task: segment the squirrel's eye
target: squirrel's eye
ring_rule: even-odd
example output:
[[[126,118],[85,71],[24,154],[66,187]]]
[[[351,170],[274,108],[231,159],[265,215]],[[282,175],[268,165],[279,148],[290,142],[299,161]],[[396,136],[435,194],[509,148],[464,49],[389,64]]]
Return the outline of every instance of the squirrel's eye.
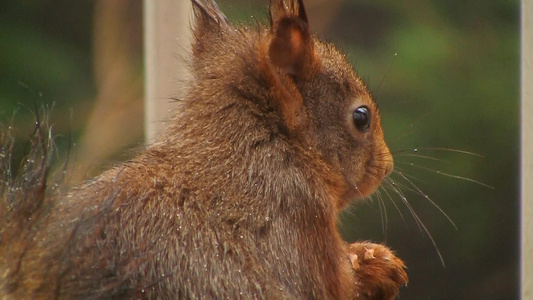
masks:
[[[369,109],[365,106],[361,106],[356,109],[353,113],[353,117],[354,123],[357,129],[362,132],[366,132],[369,131],[371,118]]]

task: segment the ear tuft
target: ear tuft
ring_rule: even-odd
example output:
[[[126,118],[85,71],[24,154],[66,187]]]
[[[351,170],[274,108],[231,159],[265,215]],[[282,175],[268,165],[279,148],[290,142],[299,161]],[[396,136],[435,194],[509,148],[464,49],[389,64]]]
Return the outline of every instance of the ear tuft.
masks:
[[[272,0],[270,8],[271,33],[272,35],[268,51],[269,56],[272,64],[282,69],[285,73],[295,76],[301,76],[305,74],[309,67],[313,65],[314,55],[314,49],[313,40],[310,33],[307,16],[302,0],[290,0],[287,5],[284,0]]]
[[[196,19],[196,26],[212,26],[222,28],[228,27],[228,19],[223,13],[218,6],[213,0],[192,0],[193,8]]]
[[[227,18],[217,5],[213,0],[191,0],[195,17],[195,21],[193,33],[196,40],[192,50],[196,53],[203,51],[204,45],[204,39],[208,36],[214,33],[218,33],[223,31],[227,31],[230,26]]]
[[[284,17],[294,17],[301,20],[307,24],[308,20],[304,4],[303,5],[303,0],[290,0],[287,5],[285,0],[271,0],[270,9],[270,17],[271,27],[274,27],[275,23]]]

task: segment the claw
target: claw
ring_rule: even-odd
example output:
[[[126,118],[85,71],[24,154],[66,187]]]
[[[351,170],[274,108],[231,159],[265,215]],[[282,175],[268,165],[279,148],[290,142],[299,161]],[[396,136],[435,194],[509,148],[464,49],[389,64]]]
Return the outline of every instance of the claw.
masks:
[[[365,247],[366,253],[365,251],[364,258],[365,262],[367,260],[375,259],[376,257],[374,255],[374,249],[369,249]]]
[[[349,258],[352,264],[353,269],[355,270],[359,269],[360,265],[358,261],[358,255],[353,253],[350,253],[349,256]]]

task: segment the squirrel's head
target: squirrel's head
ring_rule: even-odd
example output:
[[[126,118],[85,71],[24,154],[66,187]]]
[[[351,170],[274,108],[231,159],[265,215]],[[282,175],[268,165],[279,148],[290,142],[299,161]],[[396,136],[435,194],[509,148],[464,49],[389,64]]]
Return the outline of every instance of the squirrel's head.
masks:
[[[255,68],[261,76],[260,82],[266,85],[269,109],[278,113],[282,134],[301,151],[305,151],[305,156],[318,161],[327,167],[325,172],[341,182],[342,190],[337,192],[341,198],[338,202],[339,209],[343,207],[351,200],[363,198],[374,192],[381,182],[393,170],[393,160],[383,136],[379,111],[364,83],[356,74],[344,55],[331,45],[320,41],[311,35],[307,16],[302,0],[272,0],[270,6],[270,28],[254,36],[249,36],[231,27],[214,2],[209,0],[193,0],[198,21],[195,30],[196,41],[192,48],[199,65],[203,60],[198,60],[213,43],[218,43],[220,39],[211,36],[238,35],[242,36],[242,44],[253,46],[254,56],[245,68]],[[212,60],[216,62],[223,58],[219,56]],[[236,42],[240,37],[230,38]],[[235,49],[239,49],[245,46],[237,45]],[[226,51],[227,55],[231,55],[232,51]]]

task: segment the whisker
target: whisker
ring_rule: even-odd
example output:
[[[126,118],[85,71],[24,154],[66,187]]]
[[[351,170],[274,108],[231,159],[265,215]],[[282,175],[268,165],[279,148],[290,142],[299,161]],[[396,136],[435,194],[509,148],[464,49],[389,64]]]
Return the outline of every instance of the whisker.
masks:
[[[410,187],[398,181],[398,182],[395,183],[398,187],[409,192],[411,192],[419,196],[425,197],[425,194],[418,191],[417,190]],[[399,173],[399,171],[395,170],[394,173]]]
[[[435,249],[443,267],[445,268],[445,263],[443,257],[437,244],[433,237],[427,228],[413,208],[407,200],[407,199],[401,190],[399,190],[394,184],[393,186],[392,185],[394,191],[395,190],[398,194],[403,202],[411,213],[418,227],[421,232],[426,234],[430,240]]]
[[[384,76],[381,80],[376,90],[376,94],[378,93],[380,88],[382,84],[385,80],[389,74],[395,61],[396,61],[398,51],[397,53],[397,50],[394,54],[392,61],[390,64],[388,69]]]
[[[405,154],[401,153],[401,154],[395,156],[410,157],[422,158],[425,159],[435,161],[446,163],[450,163],[450,161],[433,157],[424,155],[416,154]]]
[[[396,203],[393,199],[393,198],[384,186],[382,189],[386,194],[391,201],[394,206],[399,214],[406,227],[407,225],[407,223],[403,215],[403,214]],[[390,178],[385,178],[385,183],[389,186],[391,186],[392,185],[390,181],[394,181]]]
[[[397,194],[407,209],[411,214],[418,228],[423,235],[427,235],[436,251],[443,267],[445,267],[444,259],[436,242],[429,230],[408,200],[405,193],[412,193],[420,196],[424,198],[443,215],[456,230],[458,229],[455,223],[445,211],[432,199],[417,186],[417,181],[428,184],[418,178],[405,174],[401,168],[396,167],[392,174],[397,174],[397,180],[389,177],[384,180],[383,190],[400,213],[405,224],[405,219],[404,219],[399,208],[388,190]],[[410,160],[417,160],[441,162],[448,164],[452,162],[427,155],[422,151],[432,151],[449,152],[467,155],[482,158],[482,155],[469,151],[443,147],[415,147],[417,148],[395,150],[391,152],[395,157],[399,156],[413,158]],[[483,186],[490,189],[495,189],[494,187],[480,181],[466,177],[444,172],[411,162],[399,161],[396,160],[396,165],[406,165],[437,174],[456,179],[462,180]]]
[[[399,184],[395,182],[392,182],[391,186],[390,186],[394,192],[396,192],[408,209],[413,216],[417,214],[416,213],[408,201],[407,203],[407,198],[401,189],[397,186]],[[422,232],[422,230],[419,223],[420,220],[416,218],[415,217],[415,222],[417,225],[420,231]]]
[[[442,265],[445,269],[446,266],[442,255],[438,246],[435,241],[433,237],[425,225],[416,213],[412,216],[418,220],[418,222],[423,229],[423,230],[429,238],[435,249],[438,255]],[[405,203],[407,200],[408,199],[404,199]]]
[[[464,150],[450,148],[438,147],[414,147],[416,148],[406,149],[402,149],[391,151],[393,155],[394,154],[400,154],[408,152],[417,152],[420,150],[426,150],[437,151],[450,152],[464,154],[481,158],[484,158],[484,156],[477,153],[472,152]]]
[[[387,240],[388,217],[386,210],[386,208],[382,198],[379,190],[376,191],[376,196],[379,207],[380,212],[382,229],[383,235],[385,240]]]
[[[357,185],[354,184],[354,187],[358,194],[363,198],[364,196],[363,195],[357,186]]]
[[[435,170],[425,167],[413,163],[401,162],[396,162],[401,164],[408,165],[421,169],[434,173],[453,178],[463,180],[477,184],[485,187],[490,189],[494,189],[496,188],[492,186],[476,180],[470,178],[452,174],[447,173],[439,170]]]
[[[416,189],[417,192],[425,198],[440,212],[441,212],[452,225],[456,230],[458,229],[456,225],[453,221],[436,203],[426,194],[419,188],[400,171],[397,171],[397,173],[409,183],[412,187]]]
[[[464,150],[450,148],[440,147],[424,147],[420,148],[415,148],[419,150],[421,150],[419,149],[425,150],[442,151],[458,153],[464,154],[477,157],[484,158],[484,156],[480,154]]]
[[[395,170],[393,170],[393,174],[397,173],[396,171],[402,172],[404,175],[405,176],[411,179],[411,180],[419,182],[424,184],[428,184],[428,182],[416,177],[411,175],[405,174],[403,169],[396,166]],[[413,190],[409,190],[411,191],[417,193]],[[403,186],[406,188],[408,187]]]

